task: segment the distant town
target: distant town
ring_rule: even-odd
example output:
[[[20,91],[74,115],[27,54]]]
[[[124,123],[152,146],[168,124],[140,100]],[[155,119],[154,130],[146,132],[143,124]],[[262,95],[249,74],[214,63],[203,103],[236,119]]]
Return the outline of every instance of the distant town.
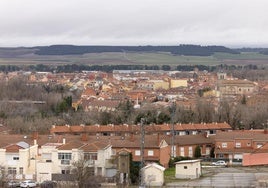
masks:
[[[200,70],[196,68],[191,71],[139,70],[115,70],[111,72],[93,71],[84,71],[72,73],[64,73],[28,71],[1,72],[0,77],[1,82],[0,133],[0,161],[2,174],[1,179],[3,185],[10,181],[19,182],[29,179],[41,184],[45,182],[65,186],[77,186],[82,187],[142,185],[151,186],[161,186],[168,185],[164,173],[165,169],[173,169],[174,179],[196,179],[202,175],[201,166],[205,164],[210,165],[217,161],[224,161],[223,166],[262,166],[268,164],[268,119],[267,115],[268,99],[268,80],[260,79],[251,81],[243,78],[251,75],[242,76],[238,78],[224,70],[212,71]]]

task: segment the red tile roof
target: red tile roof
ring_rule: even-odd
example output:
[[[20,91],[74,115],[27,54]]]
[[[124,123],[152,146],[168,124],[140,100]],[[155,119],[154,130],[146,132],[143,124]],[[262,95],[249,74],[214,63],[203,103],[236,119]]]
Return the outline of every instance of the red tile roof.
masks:
[[[128,125],[124,124],[126,125],[97,125],[81,126],[77,125],[69,126],[53,126],[50,131],[52,133],[58,133],[56,134],[65,133],[71,133],[94,132],[92,133],[101,132],[139,132],[140,130],[140,126],[138,125]],[[225,123],[210,123],[208,124],[175,124],[174,127],[176,131],[205,130],[227,130],[225,129],[231,130],[231,126],[229,124]],[[164,124],[160,125],[146,125],[145,128],[146,132],[154,133],[155,132],[168,132],[172,130],[172,125],[170,124]]]
[[[266,134],[265,135],[264,130],[232,130],[234,131],[222,132],[217,132],[216,137],[215,135],[215,140],[218,141],[222,140],[226,141],[228,140],[232,141],[236,139],[248,139],[259,140],[268,141],[268,134]]]
[[[268,153],[256,153],[252,154],[246,153],[247,154],[243,154],[243,160],[242,165],[245,166],[249,166],[264,165],[268,165]]]

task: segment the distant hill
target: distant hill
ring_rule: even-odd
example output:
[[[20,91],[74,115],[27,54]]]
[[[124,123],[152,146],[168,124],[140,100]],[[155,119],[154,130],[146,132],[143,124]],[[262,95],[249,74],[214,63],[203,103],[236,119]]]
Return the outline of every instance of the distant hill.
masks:
[[[35,47],[36,51],[35,50],[35,54],[40,55],[79,55],[88,53],[92,53],[115,52],[168,52],[175,55],[196,56],[209,56],[214,54],[215,52],[219,52],[235,54],[239,54],[241,52],[222,46],[210,46],[190,45],[168,46],[84,46],[64,45],[53,45],[51,46]]]

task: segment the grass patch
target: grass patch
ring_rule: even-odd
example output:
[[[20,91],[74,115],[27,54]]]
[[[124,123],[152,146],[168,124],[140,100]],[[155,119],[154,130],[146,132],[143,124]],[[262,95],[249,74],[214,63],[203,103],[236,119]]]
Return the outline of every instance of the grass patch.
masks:
[[[175,167],[173,167],[166,169],[164,172],[164,179],[165,183],[178,182],[182,182],[186,180],[182,179],[179,179],[175,178]]]

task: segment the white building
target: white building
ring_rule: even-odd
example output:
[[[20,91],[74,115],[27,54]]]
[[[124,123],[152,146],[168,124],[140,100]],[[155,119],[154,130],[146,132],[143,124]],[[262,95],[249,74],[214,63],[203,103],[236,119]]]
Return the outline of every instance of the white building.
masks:
[[[5,172],[7,173],[7,178],[10,179],[16,179],[20,180],[27,179],[35,179],[35,172],[36,160],[38,148],[38,146],[35,139],[33,146],[23,141],[18,142],[14,144],[9,144],[1,148],[0,149],[0,165],[5,168]]]
[[[150,187],[151,186],[163,186],[164,182],[164,172],[165,168],[164,167],[159,165],[155,163],[150,163],[152,164],[149,164],[142,169],[143,177],[144,178],[143,181],[145,185]]]
[[[73,167],[73,163],[80,160],[86,160],[87,165],[92,171],[92,175],[98,175],[106,177],[111,177],[116,174],[116,170],[113,165],[112,166],[110,162],[112,155],[112,150],[111,145],[98,142],[90,143],[79,141],[74,141],[66,143],[65,144],[61,143],[60,144],[52,143],[47,143],[41,147],[40,152],[41,158],[37,162],[37,181],[40,182],[47,180],[52,180],[52,174],[71,174]]]
[[[176,165],[175,173],[175,177],[181,179],[195,179],[200,177],[201,175],[201,160],[183,160],[185,161],[180,161],[175,163]]]

